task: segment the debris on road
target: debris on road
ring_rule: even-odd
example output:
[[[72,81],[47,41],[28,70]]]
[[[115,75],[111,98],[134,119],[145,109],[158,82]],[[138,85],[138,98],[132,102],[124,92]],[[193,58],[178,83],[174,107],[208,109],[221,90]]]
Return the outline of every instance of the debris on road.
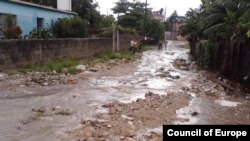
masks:
[[[0,81],[3,81],[7,79],[8,77],[8,75],[4,73],[0,73]]]
[[[77,65],[75,68],[77,71],[82,72],[86,71],[86,66],[84,65]]]
[[[160,126],[165,123],[165,124],[169,124],[172,120],[176,118],[175,115],[175,111],[181,107],[187,104],[191,97],[188,95],[174,93],[166,95],[159,95],[152,92],[145,93],[145,99],[139,99],[136,101],[127,104],[118,102],[114,102],[103,105],[102,107],[106,108],[110,111],[107,113],[97,115],[95,120],[87,120],[82,122],[82,131],[88,133],[88,136],[82,136],[82,133],[78,134],[79,140],[87,140],[91,139],[96,140],[107,140],[112,139],[116,137],[122,138],[124,140],[138,140],[138,135],[139,131],[144,130],[150,127],[156,127]],[[146,133],[141,137],[147,139],[160,139],[159,134],[154,132]],[[94,129],[95,133],[91,132],[91,130],[86,131],[86,129]],[[108,132],[110,136],[104,136]]]

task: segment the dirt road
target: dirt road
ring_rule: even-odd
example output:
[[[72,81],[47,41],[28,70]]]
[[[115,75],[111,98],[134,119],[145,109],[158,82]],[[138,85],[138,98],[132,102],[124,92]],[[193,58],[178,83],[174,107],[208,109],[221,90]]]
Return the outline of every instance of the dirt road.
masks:
[[[199,71],[194,64],[188,60],[188,54],[189,50],[181,47],[185,42],[169,41],[167,50],[152,50],[144,52],[139,60],[131,63],[121,62],[111,62],[105,66],[99,66],[99,72],[86,72],[73,76],[78,79],[78,83],[74,85],[34,86],[13,85],[17,80],[10,80],[7,85],[5,81],[0,82],[0,141],[35,141],[88,140],[161,140],[161,126],[164,124],[250,124],[250,101],[242,97],[228,96],[225,88],[220,84],[214,81],[210,80],[208,72],[203,71]]]

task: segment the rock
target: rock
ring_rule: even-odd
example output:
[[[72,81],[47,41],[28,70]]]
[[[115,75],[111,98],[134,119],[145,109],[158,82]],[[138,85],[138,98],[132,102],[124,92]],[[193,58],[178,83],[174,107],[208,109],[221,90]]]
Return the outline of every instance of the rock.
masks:
[[[43,83],[43,86],[48,86],[50,84],[48,83]]]
[[[133,122],[129,121],[128,123],[129,125],[133,126]]]
[[[73,79],[68,79],[66,83],[67,84],[77,84],[77,80]]]
[[[242,79],[245,81],[249,79],[249,76],[246,76]]]
[[[92,72],[97,72],[99,70],[95,68],[89,68],[88,70]]]
[[[180,76],[176,75],[177,76],[171,76],[172,79],[180,79]]]
[[[121,135],[120,140],[124,140],[125,138],[126,137],[122,136]]]
[[[112,128],[112,125],[108,124],[107,126],[108,128]]]
[[[78,65],[74,68],[77,70],[81,72],[87,71],[86,70],[86,69],[85,65]]]
[[[109,135],[109,133],[107,132],[105,132],[101,134],[103,138],[104,136],[106,139]]]
[[[4,73],[0,73],[0,81],[3,81],[7,79],[8,75]]]
[[[121,112],[122,110],[122,108],[120,107],[116,107],[116,111]]]
[[[141,98],[139,98],[135,101],[138,102],[142,102],[144,100]]]
[[[137,141],[133,138],[127,138],[126,141]]]
[[[188,66],[181,66],[180,69],[182,70],[189,71],[189,70]]]
[[[93,135],[93,131],[94,133],[95,129],[91,127],[86,127],[88,128],[84,128],[83,132],[83,136],[89,138],[87,137],[92,137]]]
[[[185,86],[186,87],[182,87],[182,90],[186,92],[190,90],[189,87]]]
[[[200,114],[198,112],[194,112],[191,114],[194,118],[194,116],[198,116]]]
[[[67,68],[63,68],[62,71],[62,73],[68,73],[69,69]]]
[[[145,97],[151,97],[155,94],[153,93],[149,91],[149,92],[145,94]]]
[[[158,70],[160,71],[164,71],[164,68],[163,67]]]
[[[57,75],[57,72],[54,70],[52,73],[52,75]]]
[[[245,98],[248,100],[250,100],[250,94],[247,94]]]
[[[167,73],[164,73],[157,75],[162,78],[167,77],[168,77]]]
[[[135,120],[134,119],[134,118],[126,116],[127,115],[121,115],[121,118],[131,121]]]
[[[42,107],[37,109],[33,109],[30,111],[34,112],[39,113],[45,113],[46,111],[46,109]]]
[[[109,104],[102,105],[102,107],[106,108],[110,108],[114,107],[114,104],[113,103],[109,103]]]

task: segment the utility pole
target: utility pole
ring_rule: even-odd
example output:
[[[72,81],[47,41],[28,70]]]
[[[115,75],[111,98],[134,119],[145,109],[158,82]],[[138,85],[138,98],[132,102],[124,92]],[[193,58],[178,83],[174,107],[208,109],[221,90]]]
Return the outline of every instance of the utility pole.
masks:
[[[117,33],[117,50],[119,53],[120,49],[120,41],[119,37],[120,39],[119,32],[119,12],[118,14],[117,23],[116,27]]]
[[[116,38],[116,26],[114,22],[112,26],[113,30],[113,54],[115,52],[115,48],[116,44],[115,40]]]
[[[145,38],[145,29],[146,23],[147,9],[147,0],[146,0],[144,12],[144,18],[143,31],[143,41]]]

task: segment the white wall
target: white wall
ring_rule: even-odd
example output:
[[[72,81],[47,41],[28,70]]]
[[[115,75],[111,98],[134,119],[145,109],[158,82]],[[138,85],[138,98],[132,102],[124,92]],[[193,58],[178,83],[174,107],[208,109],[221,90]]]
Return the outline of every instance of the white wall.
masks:
[[[57,0],[57,8],[60,10],[68,11],[72,11],[72,1],[70,0]]]

